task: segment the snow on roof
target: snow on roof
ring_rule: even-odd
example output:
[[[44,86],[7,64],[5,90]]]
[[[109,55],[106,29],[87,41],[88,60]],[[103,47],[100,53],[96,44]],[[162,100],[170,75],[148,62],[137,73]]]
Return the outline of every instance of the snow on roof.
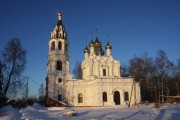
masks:
[[[180,98],[180,96],[164,96],[169,98],[171,97],[172,98]]]
[[[48,98],[51,99],[64,105],[67,106],[66,103],[65,103],[61,101],[59,101],[53,98]]]

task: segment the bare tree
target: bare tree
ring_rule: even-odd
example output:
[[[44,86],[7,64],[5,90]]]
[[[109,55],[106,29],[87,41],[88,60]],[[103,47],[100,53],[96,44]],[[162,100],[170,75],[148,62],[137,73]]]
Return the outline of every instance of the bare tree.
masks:
[[[130,60],[130,72],[134,79],[136,81],[140,82],[142,97],[143,100],[153,101],[152,100],[154,96],[151,95],[155,95],[152,92],[152,85],[153,87],[152,83],[151,76],[153,76],[153,72],[152,71],[156,70],[154,69],[154,65],[153,65],[154,63],[152,58],[147,56],[147,54],[146,54],[141,57],[136,57],[136,56]]]
[[[3,90],[3,85],[4,77],[3,72],[5,68],[5,64],[2,64],[1,59],[0,62],[0,92],[4,91]]]
[[[169,72],[169,68],[170,68],[172,63],[171,63],[166,55],[166,54],[163,50],[159,50],[158,53],[157,57],[156,58],[156,63],[155,63],[157,68],[157,72],[159,79],[158,78],[160,85],[159,83],[161,90],[162,91],[158,91],[161,93],[162,102],[165,102],[164,99],[165,90],[167,90],[166,92],[168,94],[169,91],[167,89],[168,89],[168,82]]]
[[[175,82],[176,90],[178,97],[180,94],[179,90],[180,84],[180,60],[177,60],[177,62],[175,68],[175,74],[173,78],[174,82]]]
[[[3,74],[4,78],[4,82],[3,80],[4,88],[4,94],[6,95],[10,87],[18,83],[20,83],[20,81],[13,78],[16,78],[20,76],[21,76],[21,75],[24,70],[26,66],[26,51],[21,45],[21,43],[19,39],[15,38],[16,39],[11,39],[7,44],[5,47],[4,51],[2,51],[2,60],[4,65],[5,63],[6,67],[6,68],[4,72],[3,71],[4,75]]]
[[[75,79],[82,79],[82,75],[81,62],[77,61],[79,62],[76,62],[75,69],[74,67],[73,74]]]
[[[42,105],[44,102],[45,93],[45,89],[43,84],[41,84],[39,90],[39,100]]]
[[[129,70],[129,66],[125,65],[126,64],[121,64],[120,71],[121,77],[129,77],[130,75]]]

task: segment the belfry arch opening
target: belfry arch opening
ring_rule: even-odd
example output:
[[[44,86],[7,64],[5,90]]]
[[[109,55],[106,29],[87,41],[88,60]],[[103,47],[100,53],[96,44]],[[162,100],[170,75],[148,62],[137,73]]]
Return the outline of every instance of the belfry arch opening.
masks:
[[[62,62],[61,61],[57,61],[57,70],[62,70]]]
[[[55,50],[55,43],[54,40],[51,44],[51,50]]]
[[[62,43],[60,42],[58,42],[58,50],[62,50]]]
[[[120,105],[120,95],[119,91],[115,91],[113,96],[115,105]]]

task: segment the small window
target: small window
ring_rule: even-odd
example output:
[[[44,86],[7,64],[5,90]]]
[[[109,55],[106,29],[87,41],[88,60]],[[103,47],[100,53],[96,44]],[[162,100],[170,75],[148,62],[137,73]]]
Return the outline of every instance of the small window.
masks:
[[[51,50],[55,50],[55,43],[54,40],[51,44]]]
[[[58,49],[61,50],[62,50],[62,43],[60,42],[58,42]]]
[[[124,101],[129,101],[129,97],[128,92],[125,92],[124,95]]]
[[[63,82],[62,81],[61,77],[60,79],[59,77],[59,83]]]
[[[58,97],[58,101],[61,101],[62,99],[62,97],[59,93]]]
[[[62,70],[62,62],[61,61],[57,61],[57,70]]]
[[[103,69],[103,76],[106,76],[106,69]]]
[[[103,102],[107,102],[107,93],[105,92],[103,92]]]
[[[78,94],[78,103],[83,103],[83,96],[80,92],[80,94]]]

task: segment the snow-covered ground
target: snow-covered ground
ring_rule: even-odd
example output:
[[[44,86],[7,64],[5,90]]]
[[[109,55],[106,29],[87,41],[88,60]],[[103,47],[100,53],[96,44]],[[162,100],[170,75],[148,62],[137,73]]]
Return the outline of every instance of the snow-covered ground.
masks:
[[[6,106],[0,109],[0,120],[180,120],[180,106],[176,105],[165,104],[159,108],[154,108],[154,105],[152,104],[148,106],[141,105],[140,107],[134,107],[128,108],[125,106],[104,107],[92,107],[74,108],[74,109],[78,114],[78,116],[76,116],[70,117],[65,114],[66,113],[70,110],[69,108],[51,107],[48,108],[35,103],[33,106],[28,106],[27,108],[19,110],[15,109],[10,106]]]

